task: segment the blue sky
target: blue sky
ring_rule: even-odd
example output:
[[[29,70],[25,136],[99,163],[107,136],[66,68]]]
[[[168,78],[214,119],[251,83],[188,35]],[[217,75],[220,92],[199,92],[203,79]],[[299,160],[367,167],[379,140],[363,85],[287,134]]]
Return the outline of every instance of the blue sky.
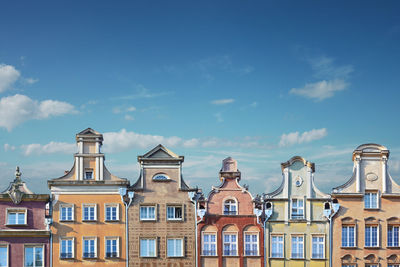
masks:
[[[16,164],[20,166],[24,178],[34,192],[47,192],[47,179],[60,176],[73,165],[74,139],[76,133],[88,127],[103,133],[107,167],[114,174],[135,181],[138,175],[136,157],[145,153],[158,143],[162,143],[176,153],[185,156],[184,177],[193,186],[197,185],[206,192],[217,183],[222,159],[231,156],[235,158],[242,173],[242,183],[249,184],[253,193],[269,192],[277,188],[281,180],[280,164],[297,154],[316,164],[316,184],[325,192],[350,178],[352,170],[351,152],[360,144],[372,142],[387,146],[391,150],[390,173],[396,181],[400,180],[400,155],[398,110],[400,74],[400,28],[399,3],[395,1],[337,1],[333,2],[319,1],[201,1],[71,1],[65,2],[43,1],[9,1],[1,4],[0,12],[0,180],[4,189],[12,179]]]

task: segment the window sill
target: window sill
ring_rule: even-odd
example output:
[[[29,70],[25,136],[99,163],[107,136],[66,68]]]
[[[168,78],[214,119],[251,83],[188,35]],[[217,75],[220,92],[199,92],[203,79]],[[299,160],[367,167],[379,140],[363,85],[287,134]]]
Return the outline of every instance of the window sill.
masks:
[[[105,222],[109,223],[120,222],[120,220],[118,219],[116,220],[105,220]]]
[[[239,255],[223,255],[223,257],[239,257]]]
[[[82,220],[82,222],[97,222],[97,220]]]
[[[212,257],[210,258],[218,257],[218,255],[201,255],[201,257]]]
[[[6,224],[6,226],[10,227],[11,226],[15,226],[13,227],[18,226],[16,227],[21,226],[28,226],[28,224]]]
[[[364,210],[377,211],[381,210],[379,209],[381,208],[364,208]]]
[[[270,259],[280,260],[284,260],[284,257],[270,257]]]
[[[183,222],[183,219],[179,218],[181,219],[167,219],[167,222]]]
[[[298,258],[294,258],[292,257],[289,259],[294,260],[304,260],[305,258],[304,257]]]
[[[60,256],[60,260],[75,260],[75,257],[65,258],[61,258]]]
[[[387,246],[387,249],[400,249],[400,246]]]
[[[92,260],[97,260],[98,257],[96,256],[94,257],[81,257],[84,259],[89,260],[94,259]]]
[[[342,246],[339,248],[344,249],[358,249],[358,247],[354,246],[350,247],[346,247]]]
[[[311,260],[328,260],[325,258],[311,258]]]
[[[184,258],[184,256],[167,256],[167,258]]]
[[[140,256],[140,258],[157,258],[157,256]]]
[[[260,255],[244,255],[244,257],[249,257],[250,258],[254,257],[254,258],[262,256]]]
[[[74,222],[74,220],[61,220],[60,218],[59,222],[65,223]]]
[[[141,222],[155,222],[158,220],[154,219],[140,219]]]
[[[372,247],[366,246],[363,247],[366,249],[381,249],[381,247],[377,246]]]

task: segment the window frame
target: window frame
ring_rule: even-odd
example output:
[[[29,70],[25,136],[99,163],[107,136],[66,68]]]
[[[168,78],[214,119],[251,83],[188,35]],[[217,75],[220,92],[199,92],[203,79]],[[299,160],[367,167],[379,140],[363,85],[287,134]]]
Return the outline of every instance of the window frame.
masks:
[[[104,257],[108,259],[120,258],[120,237],[118,236],[107,236],[105,237],[104,238]],[[115,257],[111,256],[107,256],[107,241],[110,240],[116,240],[116,256]],[[115,253],[114,251],[113,251],[109,253]]]
[[[85,168],[84,171],[84,176],[83,180],[94,180],[94,172],[92,168]],[[91,174],[90,178],[87,178],[87,174],[90,173],[91,173]]]
[[[353,248],[357,247],[357,228],[355,224],[344,224],[342,225],[341,234],[341,247],[344,248]],[[345,228],[349,229],[351,226],[353,229],[353,239],[354,243],[353,246],[350,246],[349,243],[350,238],[349,230],[347,230],[347,244],[348,245],[344,246],[343,241],[343,228]]]
[[[33,258],[34,265],[31,267],[44,267],[45,265],[45,248],[44,244],[37,243],[29,244],[31,243],[26,243],[24,244],[23,255],[23,266],[26,267],[26,248],[32,247],[33,249],[34,247],[33,254],[34,255],[36,255],[35,250],[35,248],[41,248],[42,250],[42,265],[36,265],[35,262],[35,258]]]
[[[377,191],[365,191],[364,196],[364,209],[373,210],[379,209],[380,208],[379,197],[379,192]],[[375,207],[371,206],[367,207],[367,200],[366,202],[367,195],[370,195],[368,203],[370,205],[374,203],[372,200],[373,200],[372,195],[376,195]]]
[[[22,208],[15,207],[11,208],[6,208],[6,226],[26,226],[28,225],[27,220],[27,215],[28,211],[27,208]],[[19,222],[18,224],[18,216],[16,216],[16,221],[17,223],[10,223],[9,220],[9,214],[11,213],[22,214],[23,212],[24,216],[24,223],[20,224]]]
[[[305,210],[304,206],[305,204],[305,200],[302,198],[292,198],[291,201],[290,214],[291,214],[290,218],[293,220],[303,220],[305,217]],[[297,214],[294,214],[293,209],[294,211],[294,203],[296,200],[296,208]],[[298,204],[300,200],[302,204],[301,209],[298,205]],[[298,214],[299,209],[300,210],[302,211],[302,214]]]
[[[222,209],[223,215],[238,215],[238,201],[235,199],[231,197],[229,198],[224,200],[223,203]],[[227,206],[229,206],[229,209],[227,210],[224,208]],[[231,208],[234,207],[234,210]]]
[[[388,224],[387,227],[387,247],[391,248],[395,248],[400,247],[400,225],[394,224]],[[392,243],[393,244],[389,244],[389,229],[392,228],[397,228],[397,245],[394,245],[393,242],[394,244],[396,237],[395,232],[393,229],[392,232],[391,240],[392,238]]]
[[[93,203],[82,203],[82,221],[85,222],[93,222],[97,221],[97,204]],[[89,217],[87,220],[85,217],[85,208],[89,208],[92,207],[94,208],[94,218],[92,219],[90,219],[90,214],[89,215],[88,213]],[[88,211],[90,212],[90,210]]]
[[[115,222],[120,221],[120,205],[117,203],[105,203],[104,206],[104,221],[107,222]],[[116,209],[116,218],[115,220],[111,219],[107,219],[107,208],[112,208],[115,207]]]
[[[60,204],[59,207],[59,221],[62,222],[70,222],[74,221],[75,217],[74,210],[74,204]],[[70,207],[71,209],[71,219],[62,219],[63,210],[64,206],[65,208]]]
[[[311,255],[311,259],[325,259],[326,249],[325,235],[321,234],[312,234],[311,237]],[[322,245],[323,243],[322,253],[322,257],[314,257],[314,249],[313,251],[314,244],[313,242],[314,238],[321,238],[321,237],[323,238]],[[318,241],[317,242],[318,252],[319,250],[319,245],[322,243]],[[318,255],[320,255],[319,253]]]
[[[157,238],[155,237],[144,237],[139,239],[139,257],[142,258],[156,258],[158,254],[157,243]],[[154,255],[142,255],[142,240],[153,240],[154,242]]]
[[[166,207],[166,220],[169,221],[183,221],[184,219],[184,205],[180,204],[167,204]],[[174,217],[176,214],[176,208],[180,208],[181,210],[181,218],[169,218],[168,215],[168,208],[174,208]]]
[[[259,238],[260,233],[255,231],[244,231],[243,234],[243,244],[244,256],[259,256],[260,254],[260,250],[259,248],[260,244],[260,240],[259,242],[260,236]],[[251,248],[253,244],[254,246],[254,241],[246,242],[246,235],[250,235],[251,236],[255,235],[257,237],[256,246],[257,247],[256,252],[255,254],[249,253],[251,254],[246,253],[248,252],[246,249],[246,244],[250,244],[250,246]],[[253,251],[252,249],[249,251]]]
[[[184,246],[184,238],[180,237],[178,238],[166,238],[166,254],[167,258],[180,258],[184,257],[185,253]],[[169,250],[167,249],[169,249],[168,242],[170,240],[180,240],[181,244],[181,255],[177,255],[171,256],[168,255]]]
[[[276,233],[272,233],[274,234],[270,234],[270,247],[271,245],[270,253],[270,258],[281,259],[283,259],[285,256],[285,235],[281,233],[282,234]],[[282,237],[282,241],[277,240],[276,244],[278,244],[278,247],[277,247],[279,250],[279,244],[282,244],[282,249],[280,255],[283,255],[281,256],[275,256],[273,250],[273,245],[275,244],[273,241],[273,237]]]
[[[59,245],[60,243],[59,250],[59,258],[62,260],[67,260],[74,259],[75,257],[75,238],[73,237],[60,237],[59,240]],[[71,257],[62,257],[62,241],[64,240],[70,240],[71,242]]]
[[[304,259],[305,257],[305,248],[304,246],[305,242],[305,238],[304,234],[291,234],[291,239],[290,237],[291,242],[290,253],[290,259]],[[301,244],[302,248],[301,252],[301,257],[294,257],[293,255],[297,256],[294,253],[294,245],[293,238],[301,238],[302,242],[295,242],[297,245],[296,250],[299,250],[299,244]],[[296,254],[299,254],[300,256],[299,252]]]
[[[87,259],[94,259],[98,258],[97,238],[98,237],[90,236],[83,236],[82,239],[82,258]],[[85,241],[87,240],[94,240],[94,252],[89,252],[91,251],[85,252]],[[93,253],[94,255],[93,257],[85,256],[85,253]]]
[[[3,267],[9,267],[9,255],[10,257],[9,248],[9,244],[7,243],[0,243],[0,248],[6,248],[6,265],[4,266],[0,266]]]
[[[238,232],[235,232],[227,231],[222,233],[222,255],[225,256],[238,256]],[[225,237],[226,235],[233,236],[235,236],[235,241],[233,242],[230,240],[229,242],[225,242]],[[229,244],[229,254],[225,254],[225,245],[226,243]],[[236,249],[234,250],[232,250],[232,245],[234,245]],[[230,255],[231,251],[235,251],[235,254],[231,254]],[[231,240],[231,237],[230,238]]]
[[[202,243],[201,252],[201,256],[218,256],[218,246],[217,248],[218,243],[217,232],[207,231],[202,232]],[[210,241],[208,242],[207,242],[210,247],[211,248],[211,244],[212,246],[214,243],[215,247],[214,254],[212,254],[208,255],[204,253],[205,249],[204,248],[205,243],[204,240],[204,235],[213,235],[215,238],[215,242]],[[209,251],[214,251],[211,249]]]
[[[156,221],[157,219],[157,205],[153,204],[149,204],[147,205],[140,205],[139,208],[139,220],[142,221]],[[142,208],[152,208],[150,207],[154,208],[154,218],[143,218],[142,215]],[[148,214],[150,214],[149,212]]]
[[[380,228],[379,224],[367,224],[365,225],[364,234],[364,247],[367,248],[379,248],[380,246],[380,241],[379,237],[380,233]],[[372,245],[373,239],[373,233],[372,229],[370,231],[370,235],[369,239],[371,243],[370,245],[367,245],[367,228],[370,228],[375,227],[376,227],[376,246],[374,246]]]

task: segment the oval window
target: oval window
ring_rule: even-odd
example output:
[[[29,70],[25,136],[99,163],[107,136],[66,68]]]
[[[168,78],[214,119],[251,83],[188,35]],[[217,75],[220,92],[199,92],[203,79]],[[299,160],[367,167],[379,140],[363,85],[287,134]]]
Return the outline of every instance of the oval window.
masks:
[[[170,180],[170,179],[167,175],[163,174],[156,174],[153,178],[153,180],[161,181]]]

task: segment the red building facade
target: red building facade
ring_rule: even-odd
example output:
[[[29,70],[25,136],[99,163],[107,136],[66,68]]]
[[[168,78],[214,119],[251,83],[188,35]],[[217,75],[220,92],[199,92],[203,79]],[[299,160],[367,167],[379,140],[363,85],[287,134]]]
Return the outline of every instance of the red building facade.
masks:
[[[256,215],[254,213],[254,205],[252,196],[246,187],[240,185],[241,174],[237,167],[237,163],[233,158],[228,158],[223,161],[223,165],[219,175],[222,183],[217,187],[213,187],[207,198],[199,201],[199,209],[205,209],[206,213],[198,225],[198,258],[199,266],[222,266],[227,267],[262,266],[264,251],[263,242],[264,236],[262,227],[258,222]]]

